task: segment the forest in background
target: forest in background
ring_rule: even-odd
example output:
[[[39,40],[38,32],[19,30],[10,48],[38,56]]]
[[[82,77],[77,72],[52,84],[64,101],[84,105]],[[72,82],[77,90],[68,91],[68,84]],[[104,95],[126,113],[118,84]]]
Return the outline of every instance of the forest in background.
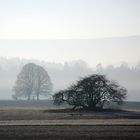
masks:
[[[70,85],[81,77],[92,74],[102,74],[106,75],[109,79],[117,81],[119,84],[127,88],[128,91],[127,100],[132,101],[139,101],[140,99],[140,85],[139,87],[140,79],[140,62],[135,66],[131,67],[126,63],[124,62],[119,66],[116,67],[112,65],[111,64],[105,67],[102,66],[102,64],[98,64],[97,66],[93,68],[88,66],[88,65],[85,61],[81,60],[77,60],[69,62],[65,62],[64,64],[59,63],[55,63],[43,61],[35,60],[31,60],[16,58],[11,58],[1,57],[0,60],[0,99],[12,99],[13,90],[12,92],[12,90],[18,74],[23,66],[28,63],[31,62],[38,64],[44,67],[50,76],[53,84],[53,92],[57,91],[61,89],[65,89]]]

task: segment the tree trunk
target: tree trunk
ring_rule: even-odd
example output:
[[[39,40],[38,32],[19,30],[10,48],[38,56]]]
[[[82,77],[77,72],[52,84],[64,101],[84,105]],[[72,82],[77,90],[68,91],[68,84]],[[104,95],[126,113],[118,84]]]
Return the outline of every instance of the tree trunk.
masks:
[[[30,101],[30,95],[28,95],[28,101]]]
[[[71,109],[74,110],[75,110],[77,106],[76,105]]]
[[[39,99],[39,94],[37,94],[37,102]]]

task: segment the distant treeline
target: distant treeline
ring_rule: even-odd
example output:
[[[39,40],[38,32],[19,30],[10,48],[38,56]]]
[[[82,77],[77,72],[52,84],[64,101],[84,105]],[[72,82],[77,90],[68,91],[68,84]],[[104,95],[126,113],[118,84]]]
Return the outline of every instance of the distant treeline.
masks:
[[[128,92],[128,96],[127,99],[130,100],[135,100],[139,101],[140,99],[140,62],[134,67],[130,67],[127,63],[123,62],[120,66],[116,67],[112,66],[114,65],[109,65],[105,67],[104,67],[100,64],[93,68],[89,67],[87,63],[81,60],[69,62],[65,62],[64,64],[55,63],[51,63],[43,61],[34,60],[30,60],[15,58],[8,59],[6,58],[0,58],[0,98],[3,99],[11,99],[12,93],[12,89],[16,79],[17,75],[20,71],[23,66],[28,63],[31,62],[38,64],[42,66],[46,69],[50,76],[52,80],[52,82],[54,86],[54,91],[58,91],[58,90],[67,88],[68,86],[81,77],[92,74],[102,74],[106,75],[108,79],[119,81],[120,84],[127,88]]]

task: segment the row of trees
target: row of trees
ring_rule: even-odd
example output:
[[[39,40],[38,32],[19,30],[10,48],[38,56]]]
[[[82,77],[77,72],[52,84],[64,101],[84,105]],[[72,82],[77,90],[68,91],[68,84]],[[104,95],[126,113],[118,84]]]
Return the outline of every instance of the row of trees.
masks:
[[[68,89],[59,91],[53,95],[54,104],[56,105],[60,105],[64,103],[66,103],[71,106],[74,108],[72,109],[80,108],[84,108],[82,109],[89,110],[102,109],[106,103],[109,103],[114,102],[120,105],[122,104],[126,96],[126,92],[127,92],[125,88],[121,86],[117,83],[113,81],[108,80],[104,75],[92,75],[90,76],[89,76],[79,80],[76,84],[71,85]],[[38,65],[31,63],[25,65],[19,74],[14,88],[15,93],[13,96],[13,98],[17,99],[21,97],[26,97],[29,101],[31,98],[36,96],[36,99],[39,100],[39,96],[42,95],[49,95],[52,91],[52,83],[48,74],[45,69]]]
[[[36,95],[36,99],[39,100],[39,96],[42,95],[48,95],[52,92],[52,88],[53,86],[50,78],[48,74],[44,68],[38,65],[32,63],[28,63],[23,67],[21,71],[17,77],[17,79],[16,83],[14,87],[15,94],[13,96],[14,99],[19,99],[17,98],[23,97],[28,98],[26,99],[31,100],[31,96],[33,99]]]

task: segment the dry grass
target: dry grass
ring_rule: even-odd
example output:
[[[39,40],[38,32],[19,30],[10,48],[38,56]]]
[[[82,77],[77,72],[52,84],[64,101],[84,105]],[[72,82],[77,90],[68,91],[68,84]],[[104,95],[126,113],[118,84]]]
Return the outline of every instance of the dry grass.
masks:
[[[70,110],[54,110],[34,109],[4,109],[0,111],[0,140],[17,140],[15,139],[28,140],[69,140],[73,139],[74,140],[95,140],[93,139],[100,140],[140,140],[140,112],[134,111],[116,111],[90,112],[74,112]],[[79,113],[83,114],[81,116],[77,115],[72,116],[71,113],[75,113],[75,114]]]
[[[84,125],[109,125],[107,126],[116,125],[121,125],[126,126],[131,125],[140,126],[140,120],[136,119],[135,120],[127,119],[91,119],[89,120],[85,119],[82,119],[78,120],[10,120],[0,121],[0,126],[4,126],[8,125],[10,126],[19,125],[23,125],[21,126],[26,125],[74,125],[72,126],[77,125],[75,126]]]

